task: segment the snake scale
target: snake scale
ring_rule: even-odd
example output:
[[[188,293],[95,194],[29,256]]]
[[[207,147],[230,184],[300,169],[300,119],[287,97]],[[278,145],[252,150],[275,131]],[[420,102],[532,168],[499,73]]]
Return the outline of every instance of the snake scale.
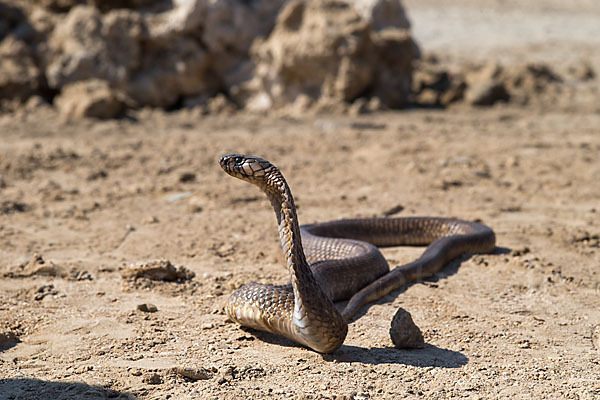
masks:
[[[451,260],[465,253],[491,252],[495,247],[495,233],[488,227],[478,223],[455,219],[428,217],[351,219],[299,226],[293,198],[289,187],[279,169],[268,161],[254,156],[232,154],[220,158],[220,166],[230,175],[258,186],[268,197],[276,214],[281,245],[290,275],[290,284],[277,286],[251,283],[242,287],[231,295],[225,309],[230,319],[244,326],[279,334],[321,353],[333,352],[341,346],[347,334],[348,322],[361,307],[412,281],[433,275]],[[426,250],[417,260],[390,270],[387,262],[376,246],[394,246],[398,245],[427,245]],[[341,314],[332,302],[350,299]]]

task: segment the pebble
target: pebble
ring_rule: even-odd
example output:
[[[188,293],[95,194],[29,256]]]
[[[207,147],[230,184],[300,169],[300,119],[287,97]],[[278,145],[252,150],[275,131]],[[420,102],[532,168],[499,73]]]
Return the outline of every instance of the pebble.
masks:
[[[158,309],[154,304],[148,303],[137,304],[137,309],[143,312],[152,313],[156,312],[159,310]]]
[[[66,277],[67,275],[66,271],[62,267],[58,266],[51,261],[45,261],[42,255],[35,253],[27,264],[23,265],[22,270],[16,275],[24,277],[39,276]]]
[[[144,224],[155,224],[161,221],[155,216],[147,216],[143,221]]]
[[[162,380],[160,376],[156,373],[152,373],[145,375],[142,379],[144,383],[151,384],[158,384],[162,383]]]
[[[182,266],[176,267],[168,260],[153,260],[134,264],[129,266],[121,272],[122,278],[127,279],[147,278],[147,279],[159,281],[178,281],[191,280],[195,275],[195,273]]]
[[[182,200],[190,196],[191,196],[191,192],[182,192],[184,193],[180,193],[174,194],[168,197],[167,200],[169,202],[173,202],[177,201]]]
[[[477,83],[468,88],[466,95],[466,101],[468,104],[482,106],[488,106],[500,101],[509,101],[510,96],[505,86],[502,82],[498,82],[491,80],[493,81]]]
[[[212,372],[204,368],[197,368],[176,366],[171,368],[170,372],[174,374],[180,375],[189,379],[194,380],[204,380],[212,378]]]
[[[180,174],[179,178],[179,182],[183,183],[187,183],[194,182],[196,179],[196,174],[191,172],[184,172]]]
[[[0,332],[0,349],[11,347],[20,341],[15,333],[14,333],[10,331],[6,331],[4,332]]]
[[[412,320],[410,313],[402,308],[399,308],[392,320],[390,330],[390,336],[395,347],[399,349],[418,349],[424,347],[424,338],[422,333]]]
[[[55,288],[53,284],[49,284],[47,285],[43,285],[41,286],[35,291],[34,298],[36,301],[40,301],[44,299],[45,297],[49,296],[53,296],[58,294],[58,292]]]

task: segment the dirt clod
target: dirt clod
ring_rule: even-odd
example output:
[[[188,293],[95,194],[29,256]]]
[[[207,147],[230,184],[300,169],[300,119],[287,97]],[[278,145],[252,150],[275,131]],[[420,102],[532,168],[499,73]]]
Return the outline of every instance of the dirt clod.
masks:
[[[178,366],[170,368],[170,372],[175,374],[180,375],[191,380],[202,380],[211,379],[213,375],[213,371],[202,368],[184,367]]]
[[[24,212],[28,210],[29,206],[24,203],[15,201],[5,200],[0,203],[0,214],[8,214]],[[1,189],[1,184],[0,187]]]
[[[182,266],[176,267],[172,265],[170,261],[166,260],[155,260],[153,261],[143,262],[129,266],[121,272],[121,276],[125,279],[129,279],[144,278],[157,281],[182,281],[191,280],[195,275],[195,273]]]
[[[154,385],[161,384],[163,381],[160,375],[156,373],[148,373],[143,376],[142,381],[145,383]]]
[[[68,274],[66,270],[51,261],[46,261],[40,254],[34,253],[29,262],[21,264],[20,265],[10,269],[5,274],[5,276],[12,277],[18,277],[22,278],[24,277],[39,276],[66,277]]]
[[[43,285],[33,291],[33,296],[34,300],[38,301],[42,300],[48,296],[53,296],[58,294],[59,293],[55,288],[53,284],[49,284],[47,285]]]

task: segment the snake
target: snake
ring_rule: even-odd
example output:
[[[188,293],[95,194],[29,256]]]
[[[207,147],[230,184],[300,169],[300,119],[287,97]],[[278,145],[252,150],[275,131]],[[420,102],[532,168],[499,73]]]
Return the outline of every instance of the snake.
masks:
[[[348,331],[348,324],[362,307],[411,282],[434,275],[452,260],[466,253],[489,253],[495,248],[495,235],[492,229],[481,223],[452,218],[430,217],[413,217],[345,219],[300,226],[292,193],[281,171],[269,161],[258,157],[241,154],[228,154],[219,159],[219,164],[227,174],[258,186],[266,195],[275,211],[281,247],[290,277],[290,283],[283,285],[270,285],[253,282],[243,286],[231,294],[225,306],[225,312],[230,320],[243,326],[284,336],[319,353],[332,353],[342,346]],[[427,246],[421,256],[413,261],[390,270],[388,263],[377,247],[411,245]],[[340,313],[333,302],[349,300]]]

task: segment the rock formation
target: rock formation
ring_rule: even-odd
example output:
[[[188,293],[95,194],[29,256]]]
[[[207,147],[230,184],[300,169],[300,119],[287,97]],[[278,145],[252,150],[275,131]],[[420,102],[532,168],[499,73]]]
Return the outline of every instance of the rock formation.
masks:
[[[282,107],[303,100],[306,105],[348,103],[360,97],[376,97],[385,107],[401,107],[407,102],[412,70],[412,61],[418,52],[408,32],[409,24],[399,0],[328,0],[324,1],[244,0],[174,0],[170,1],[124,0],[101,1],[97,0],[8,0],[0,3],[0,105],[22,103],[35,94],[56,105],[66,117],[93,116],[104,118],[119,115],[124,109],[148,106],[171,109],[182,106],[209,104],[211,96],[224,95],[242,108],[259,109]]]

